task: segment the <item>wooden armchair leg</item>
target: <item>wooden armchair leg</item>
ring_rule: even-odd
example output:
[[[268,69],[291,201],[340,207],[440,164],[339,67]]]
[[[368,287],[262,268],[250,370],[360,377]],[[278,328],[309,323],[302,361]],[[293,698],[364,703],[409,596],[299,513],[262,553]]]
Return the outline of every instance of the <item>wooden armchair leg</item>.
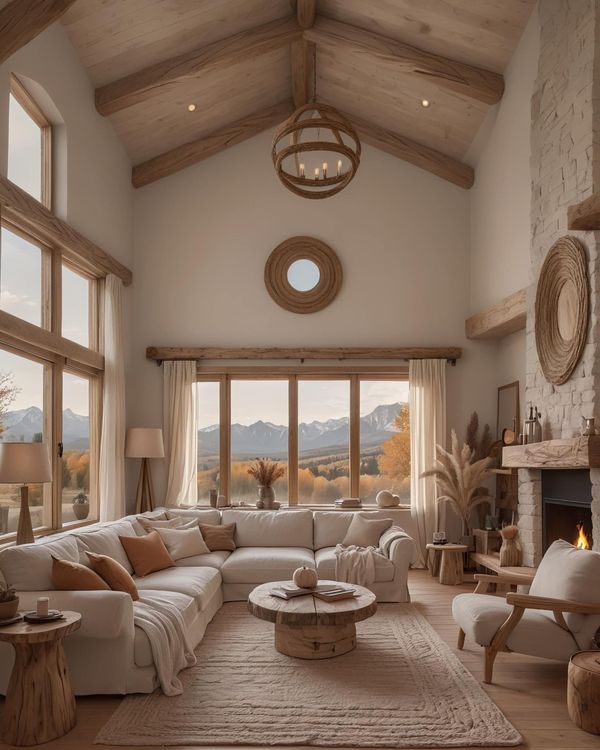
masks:
[[[462,650],[464,646],[465,638],[465,632],[461,629],[459,629],[457,646],[459,650]]]
[[[485,647],[484,682],[489,685],[492,681],[493,668],[496,656],[504,647],[510,635],[521,619],[524,613],[524,608],[515,605],[510,615],[504,623],[500,627],[492,639],[489,645]]]
[[[489,647],[485,647],[484,668],[484,683],[488,684],[492,684],[493,670],[494,664],[498,651],[491,646],[487,646]]]

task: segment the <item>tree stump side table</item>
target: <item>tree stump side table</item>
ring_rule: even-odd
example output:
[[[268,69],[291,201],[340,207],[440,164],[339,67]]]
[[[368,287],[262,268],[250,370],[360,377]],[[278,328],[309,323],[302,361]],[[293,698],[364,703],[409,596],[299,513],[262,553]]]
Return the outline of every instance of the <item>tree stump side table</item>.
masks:
[[[64,637],[80,627],[81,617],[79,613],[66,611],[62,620],[40,624],[30,624],[23,621],[0,628],[0,641],[11,643],[15,650],[15,660],[8,687],[2,719],[2,740],[11,745],[25,746],[41,744],[62,736],[75,726],[75,701],[71,686],[69,670],[62,643]]]
[[[600,651],[583,651],[574,654],[570,660],[568,670],[567,704],[569,717],[573,723],[584,731],[599,735],[600,731]]]
[[[463,557],[464,553],[468,551],[468,546],[460,544],[446,544],[442,545],[430,543],[426,545],[428,555],[434,555],[434,562],[430,563],[430,569],[434,576],[438,568],[438,562],[435,561],[435,557],[441,555],[441,561],[439,561],[439,583],[446,585],[457,585],[463,582],[463,567],[464,569]]]

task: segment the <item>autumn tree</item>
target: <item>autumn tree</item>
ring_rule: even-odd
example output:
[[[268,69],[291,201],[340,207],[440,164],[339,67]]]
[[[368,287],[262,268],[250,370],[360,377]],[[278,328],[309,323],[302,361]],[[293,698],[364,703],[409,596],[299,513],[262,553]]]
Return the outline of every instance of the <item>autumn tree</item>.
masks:
[[[395,419],[394,424],[397,433],[382,445],[383,452],[378,461],[380,474],[390,477],[392,479],[403,479],[410,476],[410,434],[409,430],[410,426],[408,405],[403,405]]]
[[[4,425],[9,406],[11,405],[17,395],[20,391],[20,389],[14,385],[12,373],[0,372],[0,434],[6,429]]]

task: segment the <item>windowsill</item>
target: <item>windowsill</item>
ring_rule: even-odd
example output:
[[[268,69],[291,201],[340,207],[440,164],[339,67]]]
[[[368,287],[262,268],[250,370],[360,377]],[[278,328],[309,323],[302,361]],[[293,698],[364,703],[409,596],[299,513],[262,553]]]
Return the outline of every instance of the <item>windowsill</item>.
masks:
[[[361,507],[349,508],[339,508],[333,504],[294,504],[292,505],[282,504],[279,509],[292,510],[302,510],[306,509],[315,510],[320,510],[353,511],[358,512],[366,510],[405,511],[410,511],[411,506],[407,504],[402,504],[398,506],[387,508],[381,508],[374,503],[364,503]],[[190,509],[240,510],[258,510],[254,505],[236,505],[224,506],[220,508],[213,508],[212,506],[204,504],[198,504],[194,506],[190,506]]]
[[[65,533],[79,529],[83,527],[98,523],[98,519],[88,519],[90,518],[80,521],[75,521],[66,523],[60,528],[53,529],[49,528],[41,528],[34,530],[34,544],[37,539],[56,534]],[[16,532],[7,534],[0,538],[0,550],[15,544],[16,540]]]

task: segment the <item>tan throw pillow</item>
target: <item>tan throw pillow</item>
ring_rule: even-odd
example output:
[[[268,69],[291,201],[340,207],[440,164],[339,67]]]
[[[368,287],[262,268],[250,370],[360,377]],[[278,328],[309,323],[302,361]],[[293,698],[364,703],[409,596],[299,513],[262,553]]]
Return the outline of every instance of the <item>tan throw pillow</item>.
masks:
[[[159,528],[155,530],[159,535],[173,560],[177,560],[198,555],[206,554],[210,552],[197,525],[193,528],[187,529],[173,529]]]
[[[380,537],[394,522],[390,519],[368,519],[356,513],[353,517],[347,532],[341,544],[347,546],[354,545],[360,547],[378,547]]]
[[[117,561],[105,555],[89,552],[87,554],[92,570],[99,575],[111,590],[120,591],[130,594],[131,598],[135,601],[139,600],[139,594],[137,588],[133,579],[127,570]]]
[[[102,590],[110,590],[110,586],[95,572],[84,565],[79,563],[60,559],[52,556],[52,569],[51,573],[52,583],[56,590],[75,591]]]
[[[128,558],[137,576],[143,577],[151,573],[175,566],[174,562],[158,532],[155,530],[143,537],[120,537],[121,542]]]
[[[236,547],[234,540],[234,535],[236,526],[235,522],[230,524],[218,525],[200,524],[199,527],[205,542],[210,551],[234,551]]]

